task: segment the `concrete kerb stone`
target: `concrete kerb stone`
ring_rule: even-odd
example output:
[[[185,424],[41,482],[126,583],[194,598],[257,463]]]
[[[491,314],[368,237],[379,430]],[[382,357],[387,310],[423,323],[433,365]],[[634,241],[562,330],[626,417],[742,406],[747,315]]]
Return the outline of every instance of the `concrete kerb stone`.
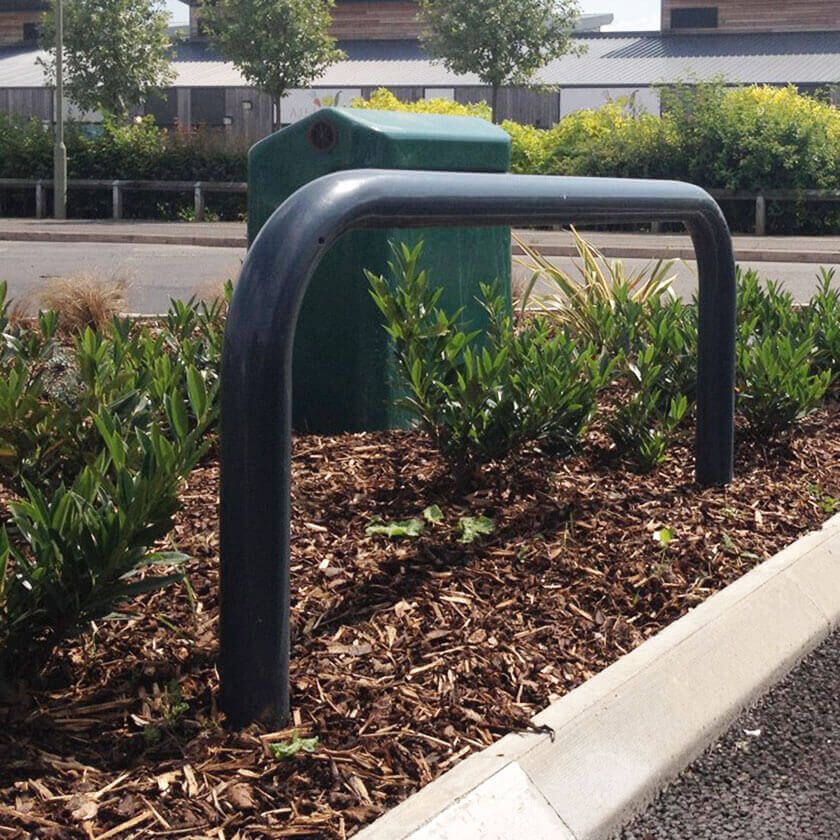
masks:
[[[743,576],[535,717],[535,728],[550,727],[552,733],[511,734],[461,763],[356,835],[362,840],[500,840],[519,834],[537,840],[606,840],[655,796],[659,789],[720,735],[741,711],[789,671],[840,624],[840,514]]]
[[[4,227],[0,221],[0,241],[19,241],[77,243],[110,243],[180,245],[190,245],[206,247],[247,248],[246,236],[194,233],[186,233],[182,230],[174,230],[170,233],[111,231],[98,226],[88,230],[62,230],[52,226],[35,229]],[[840,264],[840,251],[835,247],[825,248],[801,248],[783,249],[770,246],[754,247],[748,244],[740,245],[735,241],[735,257],[738,262],[763,262],[804,263],[825,265]],[[693,248],[687,245],[641,243],[637,245],[620,244],[598,245],[610,259],[677,259],[688,261],[696,259]],[[573,244],[542,241],[536,237],[528,239],[528,243],[547,257],[577,257],[577,252]],[[523,256],[523,250],[514,242],[512,249],[513,256]],[[177,227],[187,223],[175,223]]]
[[[66,232],[49,230],[43,231],[0,231],[0,241],[16,241],[81,243],[183,245],[207,247],[247,248],[247,239],[243,236],[212,236],[172,234],[138,233],[133,234],[102,232]]]
[[[840,263],[840,251],[821,251],[739,248],[736,243],[734,255],[737,262],[748,262],[801,263],[827,265]],[[610,259],[655,259],[693,261],[697,258],[693,248],[673,246],[629,245],[602,245],[598,247]],[[568,245],[551,243],[545,244],[536,241],[527,243],[545,257],[555,257],[578,258],[577,248]],[[512,252],[514,256],[522,256],[524,252],[519,245],[514,244]]]

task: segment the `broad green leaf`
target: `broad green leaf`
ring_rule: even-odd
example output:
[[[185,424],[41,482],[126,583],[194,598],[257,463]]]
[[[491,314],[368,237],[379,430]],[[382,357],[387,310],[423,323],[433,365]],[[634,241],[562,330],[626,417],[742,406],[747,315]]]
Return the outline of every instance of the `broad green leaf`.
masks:
[[[423,533],[425,526],[423,521],[416,518],[405,520],[401,520],[390,522],[374,522],[366,527],[365,532],[367,536],[382,535],[392,538],[408,537],[413,538],[419,537]]]
[[[169,418],[177,437],[182,439],[186,437],[188,433],[188,420],[184,403],[180,395],[177,391],[173,391],[167,402]]]
[[[207,394],[204,381],[194,366],[190,366],[186,372],[188,395],[192,409],[197,419],[201,420],[205,415],[207,407]]]
[[[268,744],[272,754],[276,759],[283,759],[291,757],[300,752],[312,753],[317,749],[319,738],[316,736],[309,738],[301,738],[295,733],[290,741],[278,742]]]
[[[443,519],[443,514],[441,509],[436,503],[425,508],[423,512],[423,516],[428,522],[435,523],[440,523]]]
[[[495,525],[492,519],[485,516],[473,517],[468,516],[459,518],[458,528],[461,534],[458,542],[467,543],[472,543],[479,535],[488,535],[493,533],[495,529]]]

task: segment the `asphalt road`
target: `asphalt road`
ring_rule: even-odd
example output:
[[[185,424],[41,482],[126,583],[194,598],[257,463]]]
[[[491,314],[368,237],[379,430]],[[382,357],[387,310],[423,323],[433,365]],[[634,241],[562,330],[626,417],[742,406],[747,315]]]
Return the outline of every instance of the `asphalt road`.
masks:
[[[128,311],[146,313],[165,311],[170,297],[189,297],[194,294],[213,296],[228,278],[236,278],[245,251],[239,248],[119,243],[75,243],[0,241],[0,280],[8,281],[12,297],[24,300],[36,308],[39,293],[49,284],[50,278],[86,273],[92,273],[105,279],[122,278],[128,282],[126,307]],[[806,302],[813,291],[818,265],[762,262],[753,264],[764,278],[781,280],[799,302]],[[678,278],[674,286],[676,293],[689,297],[696,289],[696,270],[693,263],[688,262],[675,265]],[[637,270],[647,264],[646,260],[629,259],[624,261],[628,271]],[[572,260],[558,257],[557,262],[567,271],[574,273]],[[526,272],[516,267],[515,274],[520,284]]]
[[[620,840],[786,840],[836,840],[840,835],[840,632],[836,632],[750,710],[741,715],[727,733],[667,788],[653,805],[619,834]]]
[[[39,293],[48,288],[51,278],[89,273],[105,280],[124,280],[127,284],[126,295],[126,309],[131,312],[152,314],[166,311],[171,297],[188,298],[193,295],[214,297],[228,279],[236,279],[245,249],[180,245],[159,245],[112,243],[56,243],[0,241],[0,279],[8,282],[10,296],[23,302],[25,306],[37,309]]]
[[[812,263],[792,263],[756,262],[754,263],[741,263],[743,268],[755,268],[763,279],[782,283],[791,293],[797,303],[806,303],[813,293],[820,265]],[[674,292],[684,298],[690,298],[697,290],[696,262],[691,261],[677,261],[671,271],[677,276],[673,286]],[[580,276],[571,258],[555,258],[551,261],[558,265],[571,276],[576,279]],[[638,271],[649,265],[651,260],[625,259],[623,263],[627,274]],[[522,268],[514,267],[514,288],[520,287],[528,275]],[[837,271],[836,285],[840,288],[840,270]],[[544,285],[539,288],[545,291],[550,289]]]

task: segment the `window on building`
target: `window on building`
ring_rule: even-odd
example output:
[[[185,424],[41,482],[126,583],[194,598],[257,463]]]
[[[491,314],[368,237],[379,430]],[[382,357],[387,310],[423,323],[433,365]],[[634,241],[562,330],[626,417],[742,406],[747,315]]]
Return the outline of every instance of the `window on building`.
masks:
[[[26,44],[34,44],[38,41],[39,35],[39,27],[37,23],[23,23],[23,42]]]
[[[672,9],[671,14],[671,29],[694,28],[718,28],[718,7],[714,7],[698,7],[692,8]]]
[[[177,92],[176,88],[170,88],[159,94],[152,95],[148,98],[145,105],[145,113],[153,116],[157,125],[162,126],[172,126],[176,121],[178,115]]]

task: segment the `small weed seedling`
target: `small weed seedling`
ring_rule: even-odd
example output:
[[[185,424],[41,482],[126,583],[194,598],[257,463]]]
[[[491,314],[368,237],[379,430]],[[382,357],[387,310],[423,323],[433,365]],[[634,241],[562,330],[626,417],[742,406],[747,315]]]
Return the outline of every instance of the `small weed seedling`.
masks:
[[[314,753],[317,748],[320,739],[316,736],[309,738],[302,738],[295,732],[290,740],[286,741],[271,743],[269,747],[274,758],[279,759],[291,758],[300,752]]]
[[[398,520],[390,522],[385,522],[376,516],[365,529],[366,536],[382,535],[395,539],[407,537],[410,538],[417,538],[422,534],[425,528],[424,522],[417,518],[413,518],[406,520]]]
[[[818,506],[824,513],[831,514],[836,513],[840,508],[840,498],[829,495],[817,484],[810,484],[807,489],[815,496]]]
[[[492,519],[485,516],[473,517],[467,516],[459,518],[458,529],[460,533],[459,542],[464,543],[472,543],[478,536],[492,534],[495,529],[495,525]]]

